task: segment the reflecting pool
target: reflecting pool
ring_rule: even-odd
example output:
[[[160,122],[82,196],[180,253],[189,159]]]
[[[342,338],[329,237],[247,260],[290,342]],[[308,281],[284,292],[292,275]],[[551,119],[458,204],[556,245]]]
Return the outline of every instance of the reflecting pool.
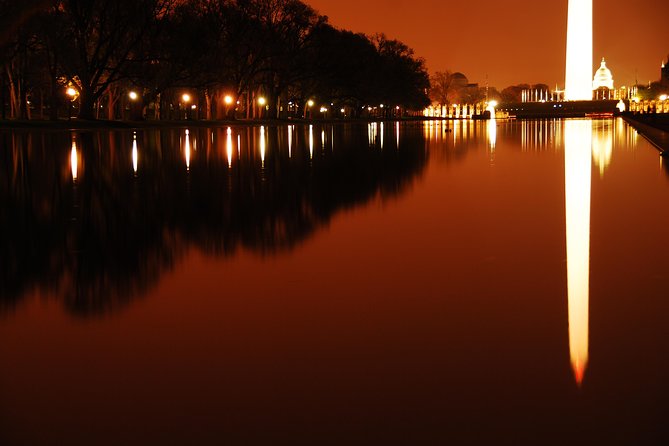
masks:
[[[0,445],[226,444],[359,445],[498,444],[669,444],[666,403],[669,398],[669,240],[663,231],[669,222],[669,167],[662,164],[657,151],[621,119],[340,124],[58,132],[0,132],[0,358]]]

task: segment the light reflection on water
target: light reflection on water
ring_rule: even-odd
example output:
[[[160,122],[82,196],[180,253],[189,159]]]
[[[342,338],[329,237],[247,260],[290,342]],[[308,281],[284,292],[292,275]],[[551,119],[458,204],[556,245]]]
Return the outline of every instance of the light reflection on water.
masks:
[[[63,164],[69,171],[71,185],[77,184],[80,193],[75,195],[60,178],[48,176],[48,167],[60,156],[57,146],[46,150],[30,134],[25,141],[11,133],[9,142],[12,147],[5,174],[14,186],[3,192],[5,203],[32,209],[35,202],[48,203],[54,190],[62,197],[49,203],[53,241],[40,245],[29,244],[35,252],[12,272],[19,284],[0,283],[0,289],[8,290],[18,284],[17,290],[2,295],[10,302],[32,286],[32,281],[54,280],[65,285],[56,287],[64,300],[84,314],[110,309],[109,303],[130,301],[137,289],[144,294],[149,283],[159,279],[156,271],[172,268],[184,249],[174,247],[174,239],[200,246],[205,252],[222,250],[225,255],[232,255],[238,246],[268,254],[294,247],[327,222],[340,209],[362,204],[378,196],[389,198],[401,194],[422,172],[427,160],[421,133],[414,131],[402,136],[406,150],[385,154],[366,147],[361,127],[321,126],[279,128],[262,126],[210,129],[191,128],[180,130],[87,133],[66,135],[70,150]],[[69,218],[68,200],[84,215],[74,216],[83,221],[95,221],[100,224],[80,228],[59,224],[59,207],[68,208],[61,218]],[[3,256],[12,257],[32,236],[28,229],[39,232],[42,225],[34,221],[21,228],[22,235]],[[59,239],[80,245],[74,251],[85,254],[69,259],[60,257]],[[49,274],[35,274],[36,258],[63,260],[49,265]],[[28,184],[33,176],[49,179],[53,185],[42,190]],[[314,131],[319,131],[323,150],[314,153]],[[167,260],[164,265],[153,265],[156,255]],[[139,239],[133,245],[125,233],[135,234]],[[335,147],[335,131],[339,134],[340,145]],[[71,283],[70,277],[78,277],[81,283]],[[82,176],[82,165],[87,165],[87,175]],[[193,228],[202,228],[201,233],[191,234]],[[223,168],[229,173],[224,176],[218,175]],[[185,164],[184,172],[174,169]],[[313,163],[303,164],[306,156]],[[24,166],[23,171],[10,166]]]
[[[664,429],[648,422],[662,412],[649,402],[669,396],[656,355],[666,354],[662,267],[664,239],[647,235],[648,220],[668,216],[658,198],[668,190],[666,169],[658,175],[654,151],[621,121],[494,121],[371,123],[358,126],[301,125],[123,132],[93,132],[42,139],[37,135],[1,134],[3,160],[0,199],[13,218],[3,218],[2,259],[13,259],[0,281],[4,312],[0,327],[3,340],[17,337],[12,324],[30,323],[33,294],[45,294],[72,314],[91,318],[91,327],[113,322],[136,336],[154,337],[153,343],[194,332],[197,344],[188,354],[187,369],[160,368],[169,383],[194,379],[207,383],[218,404],[236,408],[205,415],[222,423],[241,406],[248,412],[234,415],[247,436],[258,412],[281,425],[265,432],[282,432],[289,437],[264,438],[265,444],[340,429],[323,420],[345,418],[356,405],[361,419],[378,428],[379,444],[393,444],[395,425],[402,425],[420,445],[427,439],[468,439],[474,427],[490,445],[520,427],[516,421],[532,419],[535,431],[511,444],[533,444],[550,434],[567,441],[578,431],[590,440],[627,421],[631,437],[645,440]],[[28,368],[15,346],[0,341],[1,353],[20,370]],[[129,374],[126,360],[113,354],[127,344],[111,336],[106,353]],[[189,278],[186,297],[166,292],[182,274]],[[163,408],[137,396],[142,411],[164,415]],[[20,374],[5,368],[0,377],[22,389]],[[310,418],[299,433],[287,427],[290,417]],[[201,396],[193,406],[211,408],[214,397]],[[174,365],[151,346],[152,361]],[[183,398],[178,385],[170,389],[176,404]],[[618,418],[622,407],[643,415]],[[160,313],[171,303],[177,305],[171,318]],[[91,358],[102,361],[90,343],[84,346]],[[339,444],[351,443],[352,433],[338,435]],[[97,393],[104,401],[112,398],[103,386]],[[131,305],[135,299],[147,296],[146,305]],[[314,150],[314,134],[320,134],[320,150]],[[0,412],[11,424],[18,415]],[[44,336],[54,336],[53,328],[43,327]],[[148,389],[161,384],[139,380]],[[620,394],[620,405],[606,396]],[[157,320],[170,321],[164,332]],[[122,384],[109,387],[123,394]],[[403,407],[419,412],[415,419]],[[185,420],[179,427],[196,429]],[[233,386],[217,391],[228,380]]]
[[[567,120],[564,129],[566,224],[567,268],[569,328],[569,344],[571,361],[577,383],[581,385],[588,362],[589,286],[590,250],[590,212],[592,151],[594,154],[592,121],[587,120]]]

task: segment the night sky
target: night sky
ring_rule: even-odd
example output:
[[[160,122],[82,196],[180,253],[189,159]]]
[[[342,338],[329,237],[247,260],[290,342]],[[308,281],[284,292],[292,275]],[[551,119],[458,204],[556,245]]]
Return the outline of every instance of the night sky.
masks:
[[[380,32],[402,41],[414,49],[418,55],[426,59],[430,72],[445,70],[460,71],[467,75],[471,82],[485,83],[487,74],[490,85],[500,89],[510,85],[525,82],[564,86],[564,67],[566,42],[567,0],[479,0],[475,2],[439,0],[304,0],[322,14],[327,15],[334,26],[368,34]],[[608,67],[612,70],[616,87],[633,84],[636,76],[640,83],[659,80],[661,61],[669,55],[669,0],[594,0],[594,51],[593,74],[602,56],[606,58]]]

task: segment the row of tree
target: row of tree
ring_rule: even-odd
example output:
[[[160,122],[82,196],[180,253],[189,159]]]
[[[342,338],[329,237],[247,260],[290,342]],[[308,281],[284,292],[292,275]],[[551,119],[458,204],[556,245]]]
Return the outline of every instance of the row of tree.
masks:
[[[473,104],[488,101],[496,101],[502,103],[513,103],[522,102],[522,97],[523,91],[550,91],[550,87],[545,84],[522,84],[510,86],[505,88],[500,92],[496,88],[492,87],[469,83],[468,79],[462,73],[447,71],[437,72],[431,76],[430,81],[431,85],[429,95],[432,103],[441,105],[460,104]]]
[[[8,104],[9,117],[27,119],[38,107],[42,115],[46,109],[52,119],[58,118],[58,108],[71,101],[75,104],[80,118],[93,119],[101,115],[112,119],[119,116],[119,104],[125,104],[136,118],[151,112],[156,119],[174,117],[188,106],[181,99],[187,91],[199,105],[198,114],[204,118],[215,119],[241,112],[249,116],[278,116],[289,111],[305,115],[310,108],[325,105],[355,115],[370,106],[384,104],[386,110],[420,109],[428,104],[429,79],[423,60],[415,56],[411,48],[382,34],[368,36],[334,28],[326,18],[300,0],[22,0],[0,0],[0,49],[2,114]],[[127,94],[136,92],[130,101]]]

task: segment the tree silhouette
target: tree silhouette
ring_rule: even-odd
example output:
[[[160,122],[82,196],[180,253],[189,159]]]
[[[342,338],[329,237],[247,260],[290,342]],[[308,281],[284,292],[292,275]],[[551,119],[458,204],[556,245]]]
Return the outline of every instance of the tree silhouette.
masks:
[[[65,133],[34,135],[1,134],[0,203],[5,210],[0,217],[0,254],[6,261],[0,275],[0,305],[12,308],[31,288],[51,289],[72,312],[83,315],[93,315],[120,308],[143,294],[192,247],[214,256],[232,256],[240,246],[266,255],[293,248],[329,222],[339,210],[362,204],[376,196],[393,197],[402,193],[423,170],[427,161],[421,129],[406,132],[396,150],[370,149],[366,126],[349,128],[336,127],[338,145],[331,150],[308,152],[308,128],[295,128],[293,149],[289,157],[283,128],[266,129],[267,145],[272,148],[263,161],[258,157],[257,128],[235,130],[249,146],[231,166],[224,154],[226,137],[223,129],[200,129],[188,135],[176,130],[147,131],[137,136],[141,155],[138,173],[134,174],[131,159],[132,135],[126,132],[85,132],[71,136]],[[73,180],[69,164],[73,137],[80,161],[77,179]],[[186,169],[183,149],[187,137],[192,145],[200,148]],[[212,137],[215,142],[204,156]]]

